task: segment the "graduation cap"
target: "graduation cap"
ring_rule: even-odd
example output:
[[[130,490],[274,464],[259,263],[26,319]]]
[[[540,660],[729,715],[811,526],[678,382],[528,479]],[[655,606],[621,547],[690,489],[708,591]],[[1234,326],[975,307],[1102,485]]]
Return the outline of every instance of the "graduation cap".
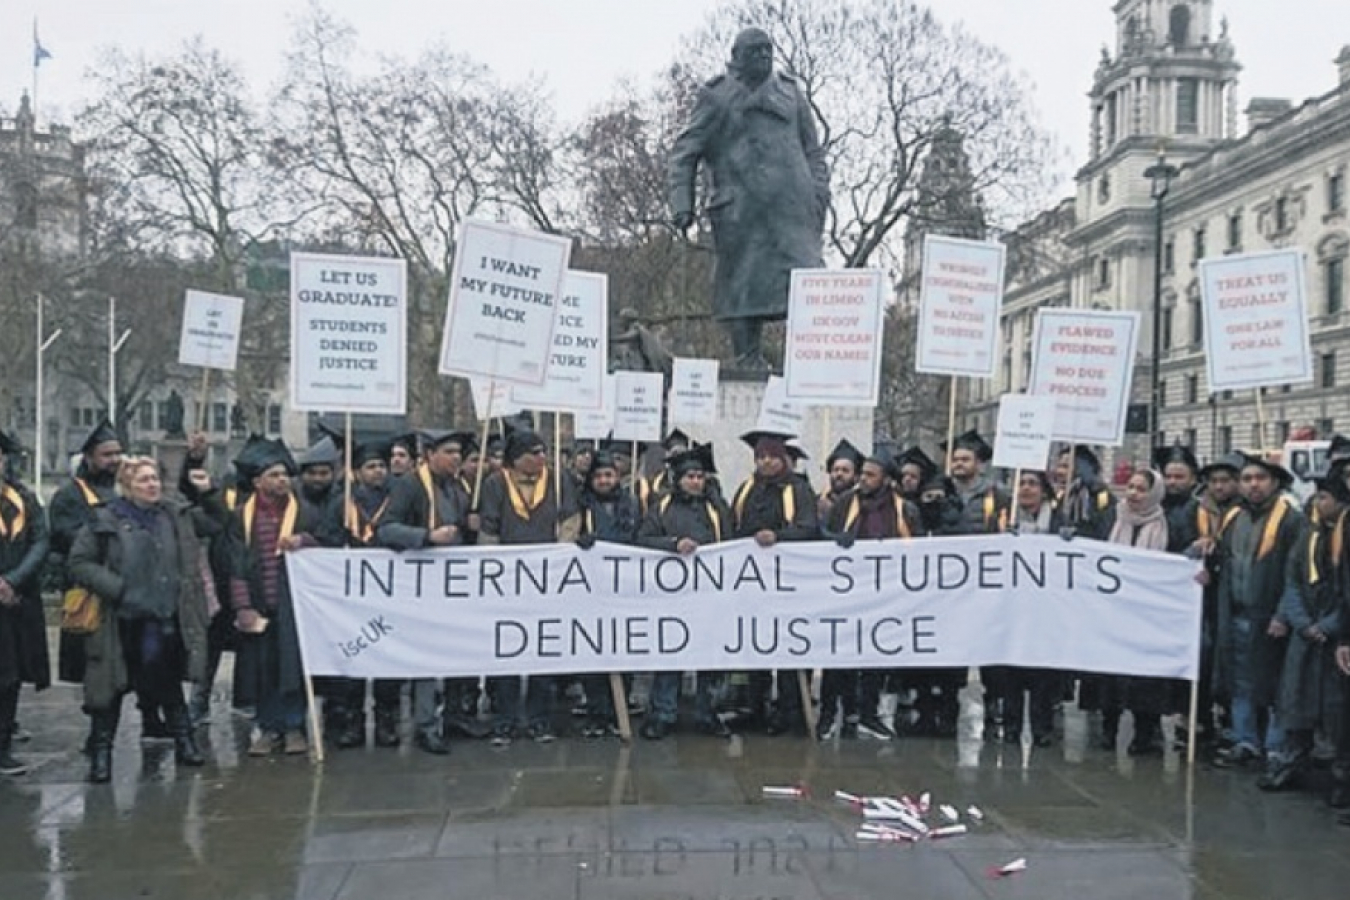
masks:
[[[1203,480],[1208,479],[1212,473],[1222,470],[1231,472],[1235,476],[1240,473],[1245,464],[1245,457],[1242,453],[1233,452],[1211,462],[1199,470],[1199,477]]]
[[[525,455],[545,450],[547,446],[542,437],[532,431],[518,429],[509,435],[505,445],[504,458],[507,465],[511,465]]]
[[[1350,504],[1350,485],[1342,478],[1332,475],[1328,475],[1312,479],[1316,492],[1325,492],[1342,504]]]
[[[369,462],[376,460],[389,464],[392,452],[393,442],[388,440],[374,440],[357,445],[352,451],[352,464],[354,468],[359,468]]]
[[[600,442],[598,449],[616,457],[621,456],[625,458],[630,458],[633,454],[633,442],[629,441],[624,441],[615,439],[611,436]],[[643,451],[643,446],[639,444],[639,453]]]
[[[1074,444],[1071,449],[1066,448],[1064,454],[1072,453],[1074,460],[1074,473],[1076,477],[1093,476],[1099,476],[1103,470],[1100,458],[1088,446],[1080,444]]]
[[[420,431],[424,450],[429,453],[448,443],[458,443],[462,453],[467,456],[477,450],[477,443],[475,434],[471,431],[448,429],[450,430],[431,430],[425,429]],[[488,447],[491,448],[491,440]]]
[[[879,465],[887,476],[894,479],[899,477],[900,465],[889,442],[878,442],[864,460],[855,463],[856,468],[861,469],[861,462],[871,462]],[[859,452],[850,445],[850,449],[855,452]],[[845,445],[848,442],[840,442]]]
[[[1268,473],[1285,489],[1289,488],[1294,482],[1292,474],[1282,466],[1255,454],[1241,454],[1243,462],[1242,469],[1254,467],[1263,469]]]
[[[252,480],[278,465],[284,466],[289,474],[294,475],[299,470],[295,460],[283,441],[260,438],[247,443],[234,462],[241,478]]]
[[[339,457],[343,456],[346,443],[346,436],[345,429],[334,427],[320,420],[315,423],[316,429],[322,437],[314,446],[321,444],[324,437],[330,440]],[[302,457],[300,463],[304,465],[304,458]]]
[[[597,471],[605,469],[617,469],[616,463],[613,455],[607,451],[603,450],[594,453],[586,472],[586,477],[588,481]]]
[[[756,429],[741,435],[739,439],[757,453],[763,444],[768,444],[776,449],[781,448],[784,455],[788,455],[787,443],[797,437],[795,434],[765,430]]]
[[[6,434],[3,430],[0,430],[0,452],[9,455],[19,455],[23,450],[22,445],[15,439]]]
[[[692,448],[675,453],[667,460],[667,464],[676,481],[692,471],[701,471],[707,474],[716,474],[712,443],[702,444],[695,443]]]
[[[298,465],[301,470],[312,467],[321,466],[337,467],[342,459],[342,454],[337,444],[330,435],[325,434],[322,438],[303,453],[298,460]]]
[[[101,444],[113,442],[121,443],[121,439],[115,427],[106,417],[91,431],[80,447],[80,452],[87,454],[91,452]]]
[[[1152,454],[1152,461],[1157,471],[1164,472],[1168,464],[1179,463],[1185,465],[1194,473],[1199,473],[1200,465],[1197,458],[1191,449],[1180,444],[1175,444],[1169,447],[1156,448]]]
[[[677,452],[677,448],[682,449],[689,449],[692,445],[692,440],[689,435],[678,428],[674,428],[667,435],[660,445],[668,452]]]
[[[1328,463],[1335,464],[1350,461],[1350,439],[1340,434],[1334,434],[1330,440],[1327,456]]]
[[[958,436],[954,440],[954,450],[967,450],[973,452],[978,460],[985,463],[989,462],[993,456],[993,449],[985,439],[974,428]],[[939,445],[944,453],[948,451],[948,445],[945,441]]]
[[[836,461],[843,460],[850,462],[854,466],[855,470],[860,468],[864,458],[862,452],[846,439],[839,441],[826,458],[826,467],[831,469]]]
[[[785,447],[789,458],[795,463],[810,459],[809,455],[796,439],[786,442]]]
[[[896,460],[895,478],[899,478],[904,466],[912,465],[919,469],[921,483],[928,481],[941,470],[938,464],[922,450],[920,446],[915,445],[901,453]]]

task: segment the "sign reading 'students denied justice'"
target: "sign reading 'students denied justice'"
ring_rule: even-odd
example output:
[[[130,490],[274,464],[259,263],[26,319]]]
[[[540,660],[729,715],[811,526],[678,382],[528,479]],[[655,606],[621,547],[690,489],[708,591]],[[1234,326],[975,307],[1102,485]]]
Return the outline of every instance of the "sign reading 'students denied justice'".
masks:
[[[400,259],[292,253],[291,260],[291,407],[301,411],[404,414],[406,404],[406,340],[405,263]]]

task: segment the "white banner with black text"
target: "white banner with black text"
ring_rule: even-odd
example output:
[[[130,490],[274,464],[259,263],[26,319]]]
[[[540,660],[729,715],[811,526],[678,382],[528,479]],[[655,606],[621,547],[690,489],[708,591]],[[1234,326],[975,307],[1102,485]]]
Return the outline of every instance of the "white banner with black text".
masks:
[[[310,549],[287,555],[287,563],[307,670],[313,675],[395,678],[628,671],[952,667],[1001,665],[1193,679],[1198,667],[1201,606],[1196,563],[1180,557],[1098,542],[1053,537],[1000,535],[901,541],[860,541],[847,550],[831,542],[782,544],[764,549],[747,540],[705,547],[688,556],[605,543],[586,550],[570,545],[444,549],[424,552]]]

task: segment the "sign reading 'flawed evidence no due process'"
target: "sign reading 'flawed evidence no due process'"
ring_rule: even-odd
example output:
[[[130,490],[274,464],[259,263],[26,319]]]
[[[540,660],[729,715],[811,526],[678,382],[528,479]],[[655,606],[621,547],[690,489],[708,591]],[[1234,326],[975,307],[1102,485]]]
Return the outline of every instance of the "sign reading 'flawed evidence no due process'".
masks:
[[[1200,261],[1199,270],[1204,311],[1207,375],[1210,392],[1312,382],[1314,376],[1308,326],[1303,253],[1295,250],[1232,256]]]
[[[878,403],[885,273],[871,270],[794,270],[791,277],[790,304],[786,342],[785,379],[787,396],[795,402],[821,405],[874,406]]]
[[[402,414],[406,411],[406,268],[402,259],[292,253],[291,258],[291,303],[292,325],[291,406],[300,411]]]
[[[1043,309],[1037,314],[1034,357],[1029,394],[1053,398],[1056,404],[1054,440],[1117,447],[1123,440],[1140,320],[1137,312],[1088,311],[1068,309]]]
[[[439,373],[539,387],[545,383],[560,299],[564,294],[571,243],[565,238],[484,222],[466,221],[461,228],[451,283]]]
[[[916,370],[920,373],[987,378],[994,378],[1000,315],[1004,285],[1005,247],[998,243],[969,241],[931,235],[925,238],[917,345]]]

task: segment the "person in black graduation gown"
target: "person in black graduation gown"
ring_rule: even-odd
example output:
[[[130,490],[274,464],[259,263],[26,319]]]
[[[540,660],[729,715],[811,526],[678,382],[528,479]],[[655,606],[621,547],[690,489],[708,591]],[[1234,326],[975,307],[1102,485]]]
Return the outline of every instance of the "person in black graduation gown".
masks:
[[[610,455],[602,450],[591,454],[587,476],[579,495],[580,524],[577,545],[586,551],[592,549],[597,542],[633,545],[636,541],[642,517],[637,499],[620,486],[619,474]],[[601,737],[617,734],[613,695],[608,678],[602,674],[591,674],[581,679],[588,704],[588,716],[582,727],[583,737]]]
[[[752,538],[761,546],[772,546],[780,542],[820,540],[817,499],[808,482],[794,473],[788,442],[796,436],[766,431],[751,431],[740,439],[754,451],[755,474],[737,490],[732,502],[733,536],[739,538]],[[802,701],[797,670],[783,670],[778,672],[756,671],[749,675],[751,720],[761,722],[767,734],[772,735],[798,729],[801,723]],[[770,701],[775,673],[777,677],[778,697],[776,705]]]
[[[376,541],[379,546],[398,551],[463,545],[470,511],[468,495],[461,480],[463,453],[467,438],[463,431],[425,431],[423,435],[423,458],[415,470],[394,480],[390,492],[390,507],[376,528]],[[444,718],[438,711],[441,687],[438,679],[416,679],[412,684],[414,743],[419,749],[436,756],[450,753]],[[447,712],[454,707],[446,704]]]
[[[27,772],[27,766],[12,755],[18,703],[22,684],[30,684],[40,691],[51,685],[46,628],[41,591],[41,573],[49,548],[49,535],[46,517],[36,495],[19,480],[13,464],[23,449],[17,442],[0,430],[0,775],[13,776]]]
[[[1154,469],[1162,474],[1165,487],[1163,507],[1167,516],[1169,532],[1168,552],[1179,553],[1186,552],[1198,537],[1192,517],[1194,510],[1192,504],[1200,484],[1200,463],[1191,449],[1180,444],[1175,444],[1169,447],[1157,448],[1153,454]]]
[[[708,480],[715,468],[711,445],[700,445],[667,459],[673,482],[672,490],[652,504],[643,519],[638,536],[639,546],[687,556],[697,553],[701,547],[722,542],[730,537],[731,515],[721,497],[708,489]],[[645,740],[661,740],[677,727],[681,672],[655,672],[650,695],[650,709],[640,731]],[[699,672],[695,715],[697,727],[706,733],[721,737],[731,737],[731,732],[724,717],[716,711],[717,699],[724,689],[726,673]]]

